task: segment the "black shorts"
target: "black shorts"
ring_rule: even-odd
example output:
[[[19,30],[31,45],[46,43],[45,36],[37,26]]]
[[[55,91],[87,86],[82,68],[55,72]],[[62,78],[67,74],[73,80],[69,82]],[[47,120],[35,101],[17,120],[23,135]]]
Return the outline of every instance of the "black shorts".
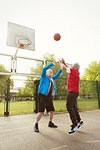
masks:
[[[44,112],[45,108],[47,111],[47,112],[54,111],[55,110],[53,104],[53,97],[50,95],[47,96],[42,94],[39,94],[39,99],[38,112]]]

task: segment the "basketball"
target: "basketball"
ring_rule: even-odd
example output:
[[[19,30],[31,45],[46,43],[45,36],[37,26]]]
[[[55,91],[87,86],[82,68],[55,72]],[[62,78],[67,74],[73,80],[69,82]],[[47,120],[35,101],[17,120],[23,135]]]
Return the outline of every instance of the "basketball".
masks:
[[[61,39],[61,35],[58,33],[57,32],[54,36],[54,40],[57,41],[59,41]]]

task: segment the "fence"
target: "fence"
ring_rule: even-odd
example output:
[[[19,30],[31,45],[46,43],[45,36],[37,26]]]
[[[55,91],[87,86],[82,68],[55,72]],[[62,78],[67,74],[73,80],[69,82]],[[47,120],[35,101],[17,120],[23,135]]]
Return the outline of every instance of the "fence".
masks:
[[[26,80],[26,79],[20,81],[23,81],[23,88],[21,88],[17,89],[17,92],[15,91],[12,92],[13,81],[12,80],[8,78],[5,82],[3,80],[5,86],[3,87],[0,87],[1,91],[0,100],[0,115],[4,115],[7,116],[15,114],[30,113],[37,113],[38,111],[38,93],[37,95],[38,90],[39,80],[36,80],[36,78],[31,78],[30,80]],[[78,109],[90,109],[99,108],[100,110],[100,81],[89,81],[81,80],[80,83],[80,94],[78,98],[77,105]],[[58,95],[55,97],[53,103],[54,101],[55,110],[56,112],[61,111],[66,111],[66,105],[67,87],[67,79],[65,78],[59,78],[55,81],[56,83],[57,91]],[[16,81],[19,82],[19,80]],[[2,86],[2,84],[0,85],[1,86]]]

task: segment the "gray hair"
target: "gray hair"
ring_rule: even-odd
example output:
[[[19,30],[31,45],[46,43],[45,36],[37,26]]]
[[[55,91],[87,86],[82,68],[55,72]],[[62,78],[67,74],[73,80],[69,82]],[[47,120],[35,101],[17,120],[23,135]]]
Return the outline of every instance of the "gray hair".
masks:
[[[50,71],[52,71],[52,69],[47,69],[46,72],[47,73]]]
[[[75,63],[71,66],[75,69],[78,70],[80,69],[80,67],[79,63]]]

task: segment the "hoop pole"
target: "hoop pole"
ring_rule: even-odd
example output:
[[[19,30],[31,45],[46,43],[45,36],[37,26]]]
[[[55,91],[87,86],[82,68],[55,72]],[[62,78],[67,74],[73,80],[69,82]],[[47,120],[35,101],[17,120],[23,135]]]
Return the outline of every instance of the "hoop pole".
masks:
[[[44,68],[47,64],[46,65],[46,60],[44,60],[43,62],[43,66]]]
[[[19,49],[17,47],[17,49],[13,58],[13,60],[16,60],[17,54]]]

